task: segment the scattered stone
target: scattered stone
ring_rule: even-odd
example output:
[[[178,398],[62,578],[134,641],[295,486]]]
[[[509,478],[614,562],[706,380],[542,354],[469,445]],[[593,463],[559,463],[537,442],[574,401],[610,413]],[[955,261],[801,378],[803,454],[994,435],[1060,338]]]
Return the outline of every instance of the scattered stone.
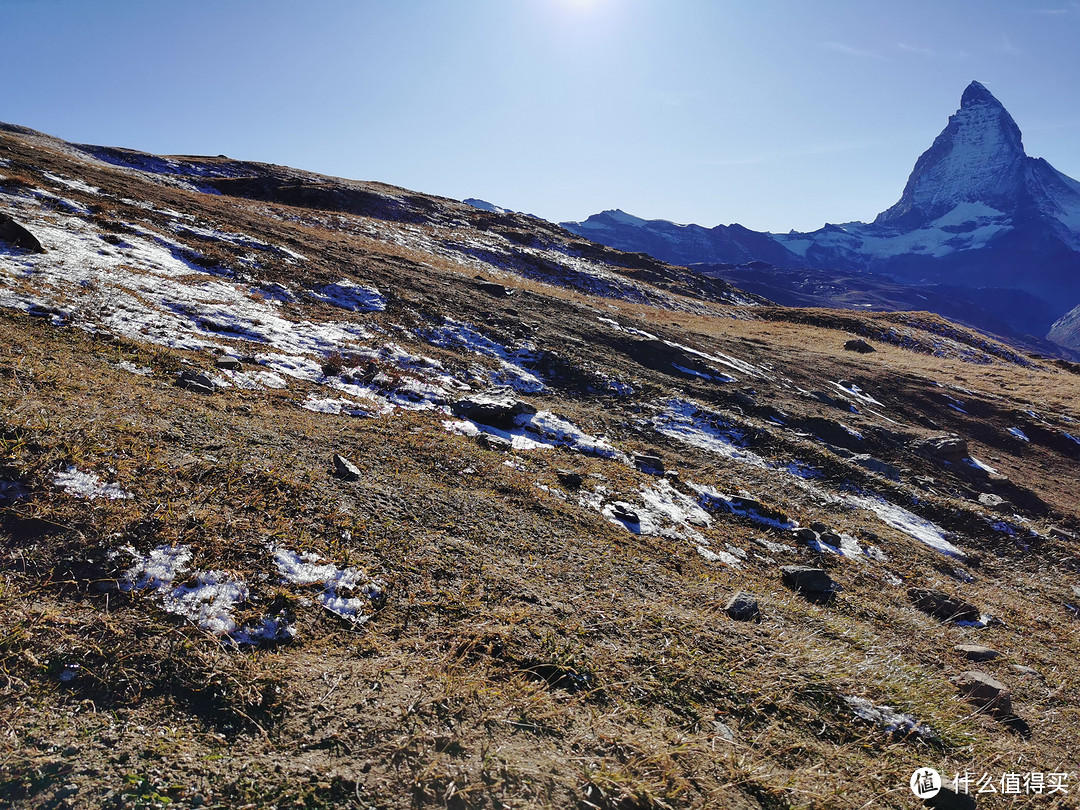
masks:
[[[990,648],[981,645],[965,644],[955,645],[954,649],[964,657],[972,661],[981,662],[992,660],[999,657],[1000,653]]]
[[[800,421],[799,426],[826,444],[856,452],[860,451],[863,446],[863,437],[858,433],[840,422],[822,417],[811,417]]]
[[[898,468],[893,465],[881,460],[867,454],[859,454],[852,457],[851,461],[863,468],[895,481],[900,481],[900,472]]]
[[[203,372],[189,371],[181,372],[174,384],[179,387],[184,389],[206,394],[212,394],[216,392],[216,387],[208,375]]]
[[[1007,715],[1012,715],[1011,692],[1005,685],[988,674],[978,671],[966,671],[953,679],[967,701],[994,714]]]
[[[641,521],[637,513],[624,504],[617,502],[612,505],[612,509],[611,513],[614,518],[625,523],[636,524]]]
[[[1018,664],[1013,664],[1012,669],[1021,675],[1030,676],[1041,677],[1041,675],[1037,669],[1029,666]]]
[[[663,474],[665,471],[663,460],[657,455],[653,454],[634,454],[634,465],[639,471],[659,475]]]
[[[578,472],[566,469],[557,469],[556,475],[560,483],[568,489],[575,490],[580,488],[584,482],[584,476]]]
[[[790,588],[812,601],[832,599],[838,589],[836,584],[824,569],[801,566],[783,566],[781,570],[783,583]]]
[[[843,543],[842,539],[840,535],[833,532],[824,532],[819,535],[819,539],[821,542],[837,548]]]
[[[797,541],[808,544],[819,541],[819,535],[814,529],[805,527],[799,527],[792,530],[792,533]]]
[[[481,433],[477,438],[477,444],[481,447],[488,450],[502,452],[510,452],[513,448],[513,443],[505,438],[485,433]]]
[[[916,443],[914,449],[940,462],[962,464],[970,455],[966,439],[953,435],[947,435],[928,438]]]
[[[734,733],[729,726],[718,720],[714,720],[712,723],[713,730],[715,735],[716,736],[731,744],[735,744],[736,738]]]
[[[18,249],[33,253],[45,253],[44,249],[36,237],[23,226],[4,214],[0,212],[0,240]]]
[[[242,366],[242,362],[240,358],[230,355],[226,355],[216,359],[215,366],[220,369],[233,370],[239,370]]]
[[[361,470],[341,455],[335,454],[333,458],[334,472],[336,476],[345,480],[352,481],[359,479],[362,474]]]
[[[978,498],[978,502],[983,505],[989,507],[994,508],[1006,503],[1005,499],[998,495],[991,493],[981,493]]]
[[[758,601],[749,594],[740,591],[733,595],[725,606],[724,610],[730,618],[739,621],[760,621],[761,617]]]
[[[980,610],[972,604],[937,590],[917,588],[910,588],[907,593],[913,604],[916,608],[942,621],[967,621],[976,622],[980,620]]]
[[[1050,535],[1055,538],[1065,540],[1075,540],[1080,539],[1075,533],[1052,525],[1049,530]]]
[[[477,288],[489,295],[499,298],[511,297],[516,291],[503,285],[491,282],[478,282]]]
[[[871,353],[877,351],[874,347],[864,340],[860,339],[853,339],[845,342],[844,347],[845,350],[852,351],[859,353]]]
[[[502,430],[512,430],[516,425],[515,421],[518,416],[535,414],[538,410],[531,405],[516,398],[510,388],[500,388],[487,393],[459,400],[451,405],[451,412],[456,416]]]

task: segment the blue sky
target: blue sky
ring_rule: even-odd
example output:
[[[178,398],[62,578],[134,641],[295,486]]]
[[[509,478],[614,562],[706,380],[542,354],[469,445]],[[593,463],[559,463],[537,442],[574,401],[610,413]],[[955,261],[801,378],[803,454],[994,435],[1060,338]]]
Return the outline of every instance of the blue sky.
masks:
[[[456,198],[473,196],[555,220],[579,219],[614,206],[644,217],[785,231],[872,217],[897,200],[915,160],[944,126],[969,81],[979,79],[1004,103],[1022,128],[1026,149],[1080,179],[1080,2],[918,0],[908,2],[664,0],[189,0],[183,2],[108,0],[0,0],[2,30],[0,118],[74,141],[131,147],[157,153],[225,154],[360,179],[371,179]]]

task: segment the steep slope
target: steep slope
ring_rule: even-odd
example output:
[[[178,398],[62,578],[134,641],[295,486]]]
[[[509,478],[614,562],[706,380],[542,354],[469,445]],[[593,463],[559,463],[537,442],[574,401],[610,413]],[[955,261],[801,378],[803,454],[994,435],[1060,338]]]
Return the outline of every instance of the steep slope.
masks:
[[[1076,465],[1080,458],[1080,376],[1075,365],[1037,361],[930,313],[863,313],[785,308],[650,258],[598,247],[529,217],[486,211],[413,191],[222,158],[166,157],[70,144],[9,126],[0,136],[0,205],[41,246],[0,235],[0,734],[0,804],[24,807],[118,806],[746,808],[908,806],[912,770],[931,764],[947,775],[1016,766],[1076,781],[1080,694]],[[962,674],[978,667],[1011,691],[977,707]],[[969,644],[992,646],[998,657],[973,664]]]
[[[981,293],[974,298],[995,297],[992,309],[1004,310],[1008,327],[1042,338],[1055,320],[1080,301],[1080,184],[1055,170],[1047,161],[1026,156],[1018,126],[998,100],[981,84],[973,81],[963,94],[960,108],[915,165],[899,201],[871,222],[830,225],[810,233],[767,234],[751,232],[734,225],[708,229],[599,213],[580,223],[563,223],[568,229],[614,247],[642,250],[671,262],[745,265],[754,259],[780,268],[830,270],[865,274],[869,283],[889,284],[896,281],[915,286],[942,284],[955,288],[1000,289],[1001,294]],[[1027,308],[1009,299],[1011,288],[1036,298]],[[975,307],[972,323],[984,329],[992,324]]]

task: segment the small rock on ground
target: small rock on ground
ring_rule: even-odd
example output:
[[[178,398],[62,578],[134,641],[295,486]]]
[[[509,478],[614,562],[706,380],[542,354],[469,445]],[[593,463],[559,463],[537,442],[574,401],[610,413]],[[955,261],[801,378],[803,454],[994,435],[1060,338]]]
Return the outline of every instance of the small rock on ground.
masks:
[[[731,597],[724,609],[728,616],[737,621],[760,621],[761,617],[759,605],[756,599],[749,594],[740,591]]]
[[[863,339],[853,339],[845,342],[844,347],[845,350],[852,351],[859,353],[871,353],[877,350]]]
[[[335,454],[333,458],[334,471],[336,476],[345,480],[357,480],[362,476],[362,471],[341,455]]]
[[[954,649],[964,657],[970,660],[979,662],[992,660],[999,657],[1000,653],[990,648],[981,645],[963,644],[955,645]]]
[[[957,676],[954,681],[967,701],[994,714],[1008,715],[1012,713],[1011,692],[1006,686],[989,674],[978,671],[966,671]]]
[[[908,596],[916,608],[942,621],[978,621],[981,615],[979,609],[972,604],[937,590],[918,588],[910,588],[908,592]]]

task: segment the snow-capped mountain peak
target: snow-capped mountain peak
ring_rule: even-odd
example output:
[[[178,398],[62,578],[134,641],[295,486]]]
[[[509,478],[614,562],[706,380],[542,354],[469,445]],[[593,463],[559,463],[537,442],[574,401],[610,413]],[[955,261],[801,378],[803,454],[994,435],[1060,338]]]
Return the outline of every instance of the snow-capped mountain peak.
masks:
[[[877,224],[918,225],[939,217],[963,202],[980,202],[1006,212],[1015,207],[1017,190],[1023,187],[1025,155],[1020,129],[1002,104],[980,82],[974,81],[964,90],[959,110],[950,117],[947,125],[930,147],[916,162],[900,200],[876,219]]]

